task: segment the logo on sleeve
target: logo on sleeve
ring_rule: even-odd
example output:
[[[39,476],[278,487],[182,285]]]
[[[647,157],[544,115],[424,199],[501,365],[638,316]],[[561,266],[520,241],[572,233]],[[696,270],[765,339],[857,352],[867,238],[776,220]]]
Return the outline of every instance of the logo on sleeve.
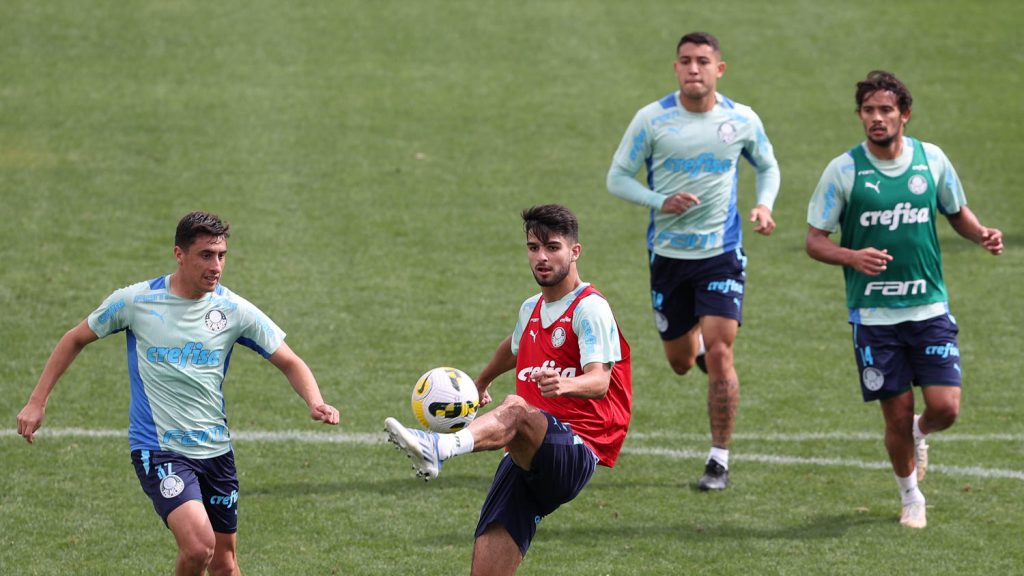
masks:
[[[221,311],[217,309],[209,310],[205,317],[205,323],[208,329],[213,332],[219,332],[226,328],[228,323],[226,315]]]

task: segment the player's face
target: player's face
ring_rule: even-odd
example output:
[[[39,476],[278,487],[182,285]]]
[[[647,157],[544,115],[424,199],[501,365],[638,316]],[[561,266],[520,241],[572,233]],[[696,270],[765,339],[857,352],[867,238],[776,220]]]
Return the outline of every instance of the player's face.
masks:
[[[540,286],[545,287],[556,286],[565,280],[570,273],[572,264],[577,258],[580,252],[580,245],[576,243],[570,243],[566,238],[556,235],[550,235],[545,243],[530,232],[527,237],[527,246],[529,262],[535,279]]]
[[[898,138],[902,137],[905,124],[909,121],[911,111],[901,112],[898,105],[898,99],[895,94],[887,90],[880,90],[869,94],[864,98],[858,111],[859,116],[863,124],[867,138],[874,144],[883,147],[888,147]]]
[[[679,47],[674,68],[680,86],[682,97],[691,100],[701,100],[715,93],[717,81],[723,75],[726,65],[710,45],[685,43]]]
[[[179,289],[187,295],[193,298],[198,298],[205,294],[214,291],[219,281],[226,261],[227,247],[226,237],[221,236],[199,235],[191,246],[186,249],[175,246],[174,254],[179,266],[176,277]]]

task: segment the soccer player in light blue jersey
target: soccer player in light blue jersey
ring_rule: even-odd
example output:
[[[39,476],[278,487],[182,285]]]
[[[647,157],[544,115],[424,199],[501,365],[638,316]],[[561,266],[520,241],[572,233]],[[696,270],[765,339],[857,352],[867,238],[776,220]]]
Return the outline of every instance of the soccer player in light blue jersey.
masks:
[[[729,445],[739,401],[739,380],[733,365],[733,345],[742,319],[746,258],[743,248],[737,188],[739,161],[742,156],[756,169],[756,203],[749,216],[756,232],[768,236],[776,228],[771,211],[780,186],[780,171],[759,116],[751,109],[716,92],[716,85],[726,69],[717,39],[709,33],[696,32],[684,35],[678,43],[674,68],[680,89],[637,111],[613,158],[607,178],[608,191],[620,198],[651,208],[648,238],[652,303],[655,321],[669,364],[678,375],[686,374],[695,364],[708,374],[708,409],[712,445],[698,487],[702,490],[722,490],[729,484]],[[646,187],[634,178],[643,169],[646,173]]]
[[[45,408],[55,384],[87,345],[113,333],[126,333],[130,387],[129,440],[132,459],[140,483],[179,545],[176,574],[240,575],[236,557],[237,510],[239,493],[230,432],[224,406],[223,384],[234,345],[241,344],[261,354],[280,370],[307,405],[312,419],[333,425],[339,423],[339,411],[322,399],[317,381],[305,362],[284,342],[285,334],[258,308],[220,284],[227,253],[228,224],[206,211],[189,213],[178,222],[173,252],[178,264],[176,272],[116,290],[95,311],[61,338],[48,360],[28,402],[17,417],[18,432],[31,444],[45,417]]]
[[[902,497],[901,524],[912,529],[926,527],[925,499],[918,486],[925,473],[928,457],[927,434],[949,428],[960,413],[961,375],[956,321],[950,314],[935,223],[936,215],[944,214],[956,232],[997,256],[1003,252],[1002,231],[983,226],[967,205],[959,178],[945,154],[937,146],[904,136],[904,130],[911,117],[912,93],[890,72],[874,71],[856,86],[857,111],[867,137],[865,141],[832,160],[821,177],[809,204],[806,250],[813,259],[843,267],[846,284],[846,297],[863,400],[880,402],[885,424],[885,443]],[[913,386],[920,386],[925,407],[920,415],[915,415]],[[842,228],[840,244],[830,241],[829,235]]]

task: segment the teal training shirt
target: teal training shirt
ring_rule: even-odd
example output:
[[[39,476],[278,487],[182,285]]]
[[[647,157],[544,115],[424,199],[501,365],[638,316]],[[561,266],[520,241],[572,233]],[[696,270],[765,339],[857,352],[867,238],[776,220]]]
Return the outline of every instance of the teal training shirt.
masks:
[[[131,391],[129,418],[129,441],[131,449],[172,451],[191,458],[204,459],[221,455],[231,450],[231,437],[225,410],[223,384],[235,342],[251,348],[265,357],[272,355],[284,340],[285,334],[260,310],[222,285],[196,301],[173,295],[168,288],[168,275],[116,290],[88,318],[89,327],[101,338],[123,330],[126,334],[128,369]]]
[[[742,223],[737,204],[738,160],[745,157],[757,170],[756,189],[757,203],[772,208],[779,189],[780,178],[778,165],[760,119],[752,109],[716,93],[716,105],[706,113],[692,113],[683,108],[677,91],[637,111],[613,157],[607,180],[608,189],[614,195],[651,208],[651,219],[648,232],[648,248],[660,256],[690,260],[710,258],[733,250],[742,245]],[[682,214],[664,213],[660,209],[666,198],[680,192],[693,193],[701,201]],[[647,188],[634,178],[642,168],[647,170]]]

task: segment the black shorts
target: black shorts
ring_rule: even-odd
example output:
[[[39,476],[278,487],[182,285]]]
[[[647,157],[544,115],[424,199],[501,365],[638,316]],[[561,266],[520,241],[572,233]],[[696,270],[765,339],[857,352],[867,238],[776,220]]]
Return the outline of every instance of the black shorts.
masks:
[[[589,481],[596,469],[597,458],[593,451],[572,431],[571,427],[544,412],[548,420],[548,429],[544,439],[533,459],[529,473],[518,467],[507,454],[501,461],[482,509],[475,535],[479,538],[491,524],[498,523],[506,529],[525,556],[542,518],[575,497]]]
[[[922,386],[935,385],[961,386],[960,356],[957,339],[958,327],[948,314],[926,320],[879,326],[853,324],[853,344],[860,377],[861,390],[864,401],[880,400],[900,395],[910,389],[912,385]]]
[[[689,332],[703,316],[717,316],[735,319],[738,323],[742,323],[742,305],[745,288],[746,257],[742,248],[738,247],[733,251],[710,258],[698,260],[685,260],[652,255],[650,265],[650,282],[655,323],[662,340],[666,341],[673,340]]]
[[[142,488],[152,501],[155,509],[166,525],[168,515],[179,506],[190,500],[198,500],[203,503],[215,532],[231,534],[237,531],[238,480],[232,451],[210,459],[193,459],[170,451],[132,450],[131,457]]]

